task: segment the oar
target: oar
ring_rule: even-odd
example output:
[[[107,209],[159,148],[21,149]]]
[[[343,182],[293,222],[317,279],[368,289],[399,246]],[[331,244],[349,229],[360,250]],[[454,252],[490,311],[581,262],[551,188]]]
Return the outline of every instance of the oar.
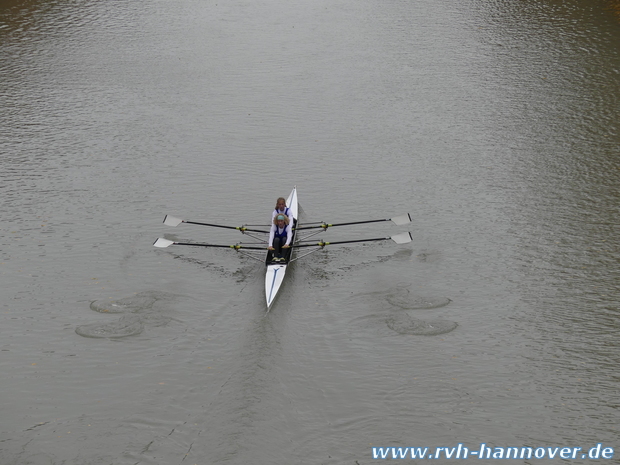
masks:
[[[166,225],[175,227],[182,223],[193,224],[214,227],[221,228],[238,230],[242,232],[248,231],[252,232],[269,233],[269,231],[252,229],[241,226],[238,227],[221,225],[212,224],[197,222],[185,220],[168,215],[166,215],[163,222]]]
[[[392,240],[398,244],[403,244],[408,243],[412,241],[412,237],[410,232],[406,232],[389,237],[377,238],[369,239],[349,240],[345,241],[325,242],[322,241],[317,243],[307,244],[297,244],[292,247],[306,247],[315,246],[324,247],[327,245],[343,244],[347,243],[366,242],[375,241]]]
[[[156,247],[161,248],[165,248],[174,245],[196,246],[201,247],[208,247],[231,248],[237,250],[242,249],[261,250],[265,251],[268,249],[265,247],[251,247],[243,246],[239,244],[231,245],[223,245],[200,243],[190,243],[176,242],[162,238],[159,238],[152,244]]]
[[[329,224],[323,223],[319,225],[296,228],[297,230],[314,229],[321,228],[326,229],[330,227],[361,224],[392,221],[397,225],[402,225],[412,222],[411,217],[409,213],[392,218],[388,219],[382,219],[361,221],[341,223],[333,224]]]

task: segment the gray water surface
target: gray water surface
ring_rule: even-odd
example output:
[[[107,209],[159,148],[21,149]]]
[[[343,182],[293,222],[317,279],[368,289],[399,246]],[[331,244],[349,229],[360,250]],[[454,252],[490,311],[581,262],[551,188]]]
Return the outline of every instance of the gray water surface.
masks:
[[[619,409],[620,183],[620,6],[617,1],[324,2],[56,2],[0,1],[0,274],[2,281],[0,308],[0,464],[371,464],[373,446],[501,446],[619,448]],[[188,225],[171,228],[162,225],[164,215],[233,226],[265,223],[277,197],[286,195],[297,184],[303,221],[339,222],[390,217],[410,211],[414,221],[409,227],[380,224],[330,229],[320,237],[331,241],[381,236],[411,230],[415,241],[407,245],[375,243],[327,248],[292,265],[276,305],[265,314],[262,265],[230,250],[151,246],[155,238],[231,244],[244,239],[238,232]]]

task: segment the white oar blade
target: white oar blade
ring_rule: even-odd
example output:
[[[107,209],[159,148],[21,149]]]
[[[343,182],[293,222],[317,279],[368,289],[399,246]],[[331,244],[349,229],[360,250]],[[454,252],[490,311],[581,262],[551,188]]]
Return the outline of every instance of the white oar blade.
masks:
[[[408,243],[412,241],[412,237],[410,232],[403,232],[405,233],[398,234],[394,236],[391,236],[391,239],[398,244],[403,244]]]
[[[163,238],[159,238],[154,242],[153,246],[160,248],[165,248],[175,243],[174,242]]]
[[[395,223],[397,225],[402,225],[410,223],[412,221],[409,213],[395,217],[390,220]]]
[[[175,227],[182,223],[183,221],[184,220],[168,215],[166,215],[163,222],[166,225]]]

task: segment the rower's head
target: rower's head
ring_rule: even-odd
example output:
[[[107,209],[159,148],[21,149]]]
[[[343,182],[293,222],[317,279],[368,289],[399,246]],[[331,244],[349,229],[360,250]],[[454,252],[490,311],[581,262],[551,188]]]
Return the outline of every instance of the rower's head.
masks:
[[[274,224],[281,228],[282,228],[289,224],[289,219],[287,215],[281,214],[279,214],[274,217]]]
[[[286,199],[285,199],[282,197],[281,197],[277,199],[276,205],[276,209],[280,211],[283,211],[286,207]]]

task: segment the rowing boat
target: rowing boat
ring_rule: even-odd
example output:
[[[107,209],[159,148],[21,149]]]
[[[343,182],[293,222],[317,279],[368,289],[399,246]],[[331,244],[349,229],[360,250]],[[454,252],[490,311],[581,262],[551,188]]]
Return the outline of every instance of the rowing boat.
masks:
[[[293,218],[292,238],[290,243],[291,247],[283,250],[283,260],[274,260],[273,252],[267,249],[267,240],[265,236],[269,235],[269,227],[261,229],[256,229],[245,226],[227,226],[186,220],[166,215],[163,222],[166,225],[175,227],[182,223],[236,230],[253,238],[259,242],[243,243],[237,243],[233,245],[225,245],[190,242],[178,242],[163,238],[159,238],[152,244],[160,249],[174,245],[230,248],[249,257],[264,263],[266,267],[265,282],[265,297],[268,312],[271,308],[282,286],[288,266],[294,261],[321,250],[330,245],[391,240],[399,245],[411,242],[412,238],[411,233],[407,231],[392,236],[367,239],[357,239],[332,242],[320,241],[316,242],[308,241],[309,237],[325,232],[328,228],[342,226],[384,222],[391,222],[398,226],[404,225],[411,222],[410,213],[390,218],[359,221],[333,224],[321,222],[317,223],[312,223],[302,227],[298,221],[298,198],[296,186],[294,187],[286,202]],[[298,248],[305,248],[306,246],[315,248],[300,256],[296,252]],[[252,255],[260,252],[246,252],[247,250],[263,252],[267,251],[266,259]],[[304,235],[303,241],[301,240],[302,230]]]
[[[268,251],[266,259],[265,293],[267,308],[269,310],[273,304],[283,283],[287,268],[293,259],[295,248],[295,238],[297,230],[299,226],[298,219],[298,204],[296,187],[294,187],[287,200],[286,204],[291,212],[294,222],[292,226],[292,232],[293,236],[291,242],[292,247],[286,250],[283,255],[284,261],[274,261],[273,251]]]

